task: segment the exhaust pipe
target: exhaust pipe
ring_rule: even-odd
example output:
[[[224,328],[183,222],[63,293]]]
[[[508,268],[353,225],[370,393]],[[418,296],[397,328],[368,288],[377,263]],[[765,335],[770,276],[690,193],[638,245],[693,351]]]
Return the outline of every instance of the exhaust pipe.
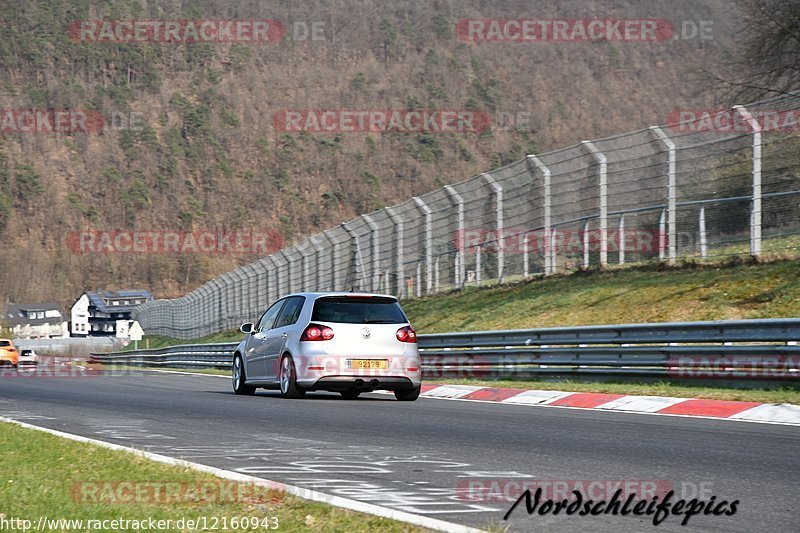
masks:
[[[354,384],[356,389],[359,390],[363,389],[365,385],[365,384],[364,380],[360,379],[356,379],[355,383]]]
[[[372,390],[376,390],[380,385],[379,381],[376,379],[374,379],[370,381],[370,389]]]

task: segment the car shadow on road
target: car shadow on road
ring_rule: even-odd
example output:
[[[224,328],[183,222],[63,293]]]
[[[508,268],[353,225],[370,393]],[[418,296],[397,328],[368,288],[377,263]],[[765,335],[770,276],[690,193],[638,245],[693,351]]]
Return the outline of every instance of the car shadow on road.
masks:
[[[321,401],[319,400],[330,401],[357,402],[382,402],[386,401],[393,402],[397,400],[390,396],[382,397],[366,396],[362,396],[356,399],[346,400],[337,394],[321,392],[310,392],[301,398],[293,399],[283,398],[278,391],[260,390],[253,396],[263,398],[269,398],[294,401]],[[229,395],[234,395],[233,391],[225,391],[213,390],[206,393]]]

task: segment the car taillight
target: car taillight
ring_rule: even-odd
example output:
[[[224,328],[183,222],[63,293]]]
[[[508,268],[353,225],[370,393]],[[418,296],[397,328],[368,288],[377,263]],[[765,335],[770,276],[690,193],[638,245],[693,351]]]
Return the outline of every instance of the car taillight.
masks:
[[[301,337],[300,341],[324,341],[332,339],[334,336],[334,332],[330,327],[314,324],[309,324],[304,331]]]
[[[417,343],[417,336],[415,332],[410,325],[405,327],[401,328],[396,332],[396,336],[398,340],[402,342],[413,343]]]

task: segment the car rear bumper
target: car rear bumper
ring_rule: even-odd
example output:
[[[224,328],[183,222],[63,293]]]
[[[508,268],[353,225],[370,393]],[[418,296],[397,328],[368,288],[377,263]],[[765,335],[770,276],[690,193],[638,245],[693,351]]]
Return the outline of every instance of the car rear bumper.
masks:
[[[421,385],[419,381],[403,376],[356,376],[347,375],[343,376],[327,376],[317,379],[310,383],[298,381],[298,385],[308,390],[317,390],[338,391],[357,390],[366,392],[374,390],[388,390],[392,391],[401,390],[409,390]]]

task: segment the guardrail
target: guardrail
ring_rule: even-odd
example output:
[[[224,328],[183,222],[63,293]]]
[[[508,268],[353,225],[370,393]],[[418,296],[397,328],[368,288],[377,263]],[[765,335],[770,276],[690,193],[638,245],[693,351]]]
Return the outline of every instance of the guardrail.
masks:
[[[470,332],[419,335],[418,339],[425,378],[529,379],[538,377],[557,378],[653,379],[734,380],[741,383],[783,380],[794,386],[800,383],[800,318],[589,326]],[[93,360],[100,363],[191,368],[229,368],[236,343],[178,345],[167,348],[93,355]]]

